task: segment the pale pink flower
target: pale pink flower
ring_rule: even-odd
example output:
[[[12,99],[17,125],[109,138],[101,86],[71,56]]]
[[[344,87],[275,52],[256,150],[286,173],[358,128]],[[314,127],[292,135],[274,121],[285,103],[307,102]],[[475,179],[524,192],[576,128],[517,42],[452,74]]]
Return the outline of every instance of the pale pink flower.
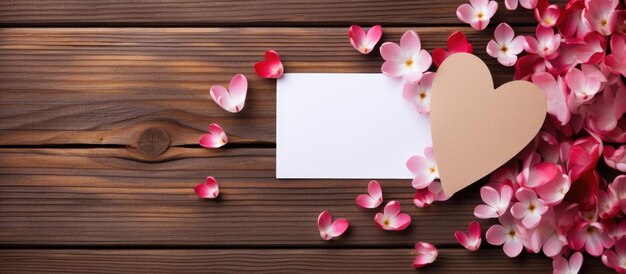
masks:
[[[579,252],[575,252],[570,256],[569,261],[561,256],[557,256],[553,258],[553,267],[554,269],[553,274],[575,274],[579,273],[581,267],[583,262],[583,255]]]
[[[535,9],[534,14],[537,21],[541,26],[546,27],[552,27],[558,24],[560,20],[561,10],[559,6],[555,4],[551,4],[546,0],[539,0]]]
[[[404,85],[402,97],[407,101],[410,102],[419,113],[429,113],[430,109],[431,88],[435,73],[431,72],[425,72],[419,82],[417,83],[406,82]]]
[[[495,218],[499,217],[506,213],[510,202],[513,195],[513,189],[508,185],[506,184],[501,186],[500,192],[493,188],[488,186],[482,186],[480,193],[481,197],[485,204],[477,205],[474,210],[474,215],[477,217],[482,219]]]
[[[515,10],[518,6],[518,4],[522,6],[523,8],[528,9],[534,9],[537,4],[538,0],[505,0],[505,7],[509,10]]]
[[[567,99],[568,93],[565,81],[558,75],[555,80],[553,75],[547,72],[534,73],[531,78],[533,83],[540,87],[545,95],[548,106],[548,113],[557,119],[560,123],[563,126],[570,122],[571,113],[567,103]]]
[[[359,207],[366,208],[375,208],[379,206],[383,201],[382,190],[380,184],[375,180],[371,180],[368,185],[368,194],[361,194],[356,198],[356,202]]]
[[[608,146],[604,146],[604,161],[608,166],[623,172],[626,172],[626,145],[619,146],[616,150],[614,147],[606,145]]]
[[[466,233],[462,231],[456,231],[454,235],[457,241],[458,242],[467,249],[471,251],[477,251],[481,244],[481,231],[480,224],[475,221],[470,223],[468,227],[468,232]]]
[[[598,222],[593,222],[583,221],[571,230],[568,236],[569,246],[574,250],[580,250],[584,247],[587,252],[588,253],[593,256],[601,256],[605,248],[610,248],[613,244],[613,240],[609,237],[602,224]]]
[[[615,34],[611,36],[610,44],[611,48],[611,54],[607,55],[604,61],[606,65],[612,73],[626,77],[626,36],[624,35]]]
[[[391,77],[402,77],[406,82],[416,83],[422,78],[422,74],[432,65],[432,58],[426,50],[421,49],[421,42],[419,36],[412,30],[408,30],[401,38],[400,45],[392,42],[387,42],[383,43],[380,49],[381,55],[385,61],[383,64],[381,69],[384,74]]]
[[[477,30],[482,30],[486,28],[490,21],[490,19],[495,13],[497,11],[498,5],[496,1],[484,0],[470,0],[470,4],[465,3],[459,6],[456,12],[457,17],[463,22],[471,25],[471,27]]]
[[[361,27],[357,25],[352,25],[349,29],[349,36],[350,42],[354,49],[358,51],[363,54],[368,54],[372,51],[375,46],[379,41],[383,33],[382,27],[380,25],[376,25],[370,28],[367,32]]]
[[[230,81],[228,90],[222,86],[218,85],[215,85],[210,88],[210,95],[213,100],[221,107],[226,110],[232,113],[237,113],[243,109],[247,93],[248,85],[246,78],[243,74],[237,74]]]
[[[413,267],[416,269],[423,267],[435,261],[438,255],[438,251],[437,251],[436,247],[429,243],[424,242],[420,242],[415,245],[415,248],[417,255],[413,263]]]
[[[615,10],[618,4],[619,4],[619,0],[586,0],[585,2],[586,8],[583,13],[583,17],[590,23],[591,29],[596,31],[601,34],[606,35],[612,34],[615,29],[617,21],[617,13]]]
[[[523,36],[519,36],[515,37],[515,34],[512,28],[506,23],[501,23],[496,28],[494,34],[495,40],[491,40],[488,42],[486,50],[489,55],[497,59],[499,63],[505,66],[513,66],[517,60],[517,55],[523,51],[525,39]]]
[[[411,216],[405,213],[401,213],[401,205],[396,201],[390,201],[385,207],[383,213],[380,212],[376,214],[374,220],[376,225],[380,228],[387,230],[391,230],[396,231],[403,230],[409,226],[411,222]]]
[[[535,54],[545,59],[550,60],[555,58],[558,54],[558,50],[561,40],[560,34],[554,34],[554,30],[551,28],[547,28],[540,25],[536,29],[536,37],[530,36],[526,36],[524,47],[525,51],[531,54]]]
[[[505,253],[508,257],[515,257],[520,254],[523,249],[525,240],[522,237],[521,231],[513,218],[510,214],[506,214],[499,217],[500,224],[493,225],[487,230],[486,234],[486,238],[489,243],[493,245],[503,245],[503,249]]]
[[[333,221],[332,216],[328,211],[324,211],[319,214],[318,219],[318,227],[320,235],[323,240],[330,240],[333,238],[341,236],[349,227],[349,223],[347,219],[342,218],[338,218]]]
[[[516,218],[521,220],[524,227],[529,228],[533,228],[538,225],[541,220],[542,215],[548,210],[548,206],[546,206],[542,200],[538,198],[535,192],[531,190],[523,188],[521,188],[514,194],[518,202],[514,203],[511,208],[511,214]]]
[[[422,208],[428,207],[431,204],[436,201],[444,201],[448,199],[448,198],[443,191],[440,181],[433,181],[428,187],[421,189],[417,189],[415,193],[413,201],[416,206]]]
[[[417,155],[412,157],[407,160],[406,165],[408,169],[416,175],[412,182],[412,184],[415,189],[422,189],[428,187],[434,180],[439,178],[439,176],[436,164],[432,147],[426,147],[424,150],[424,157]]]
[[[616,271],[620,273],[626,273],[626,238],[623,238],[615,242],[615,251],[611,250],[607,250],[602,257],[605,257],[606,263]]]
[[[206,148],[218,148],[226,144],[228,140],[227,141],[227,136],[222,128],[217,124],[213,123],[208,126],[208,133],[200,136],[199,143],[200,145]]]
[[[582,71],[576,68],[574,68],[567,73],[565,77],[566,82],[568,86],[571,90],[571,94],[575,96],[576,101],[582,103],[587,102],[593,98],[595,94],[600,91],[601,83],[599,78],[591,74],[586,74]]]
[[[217,181],[211,176],[210,176],[206,178],[205,183],[201,183],[197,185],[194,189],[195,192],[198,197],[205,199],[211,199],[216,198],[219,194],[219,187]]]

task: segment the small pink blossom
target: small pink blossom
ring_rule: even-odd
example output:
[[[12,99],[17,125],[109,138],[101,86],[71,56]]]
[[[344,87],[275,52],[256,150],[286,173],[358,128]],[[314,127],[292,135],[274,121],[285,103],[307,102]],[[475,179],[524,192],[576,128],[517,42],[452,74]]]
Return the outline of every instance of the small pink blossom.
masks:
[[[496,1],[484,0],[470,0],[470,4],[465,3],[458,7],[456,13],[458,18],[463,22],[471,25],[471,27],[477,30],[482,30],[486,28],[490,21],[490,19],[495,13],[497,11],[498,5]]]
[[[211,176],[210,176],[206,178],[205,183],[201,183],[197,185],[194,189],[195,192],[198,197],[205,199],[211,199],[216,198],[219,194],[219,187],[217,181]]]
[[[422,78],[422,74],[432,65],[432,59],[429,53],[425,50],[421,49],[421,42],[419,36],[412,30],[408,30],[401,38],[400,45],[392,42],[387,42],[383,43],[380,49],[381,55],[385,61],[383,64],[381,69],[384,74],[391,77],[402,77],[406,82],[416,83]]]
[[[438,251],[437,251],[436,247],[429,243],[424,242],[420,242],[415,245],[415,248],[417,255],[413,263],[413,267],[416,269],[421,268],[435,261],[438,255]]]
[[[586,0],[585,2],[586,8],[583,13],[583,17],[590,23],[591,29],[596,31],[601,34],[606,35],[612,34],[615,29],[616,25],[617,13],[615,10],[618,4],[619,4],[619,0]]]
[[[432,52],[432,58],[435,66],[439,67],[442,62],[450,55],[456,53],[462,52],[469,53],[473,53],[473,47],[471,43],[469,43],[465,35],[461,31],[456,31],[449,36],[447,42],[447,50],[442,48],[435,48]]]
[[[568,236],[570,248],[574,250],[581,250],[583,247],[591,256],[601,256],[605,248],[610,248],[613,244],[613,240],[609,237],[601,223],[597,222],[582,221],[570,232]]]
[[[610,167],[626,173],[626,145],[622,145],[616,149],[611,146],[604,146],[604,160],[606,164]]]
[[[519,3],[523,8],[528,9],[533,9],[536,7],[538,0],[504,0],[506,9],[510,10],[514,10],[517,9]]]
[[[550,60],[555,58],[558,54],[558,50],[561,40],[560,34],[554,34],[554,30],[551,28],[547,28],[540,25],[536,27],[536,37],[530,36],[526,36],[524,48],[528,53],[535,54],[545,59]]]
[[[558,256],[554,257],[553,264],[554,269],[553,274],[574,274],[579,273],[581,267],[583,262],[583,255],[579,252],[575,252],[570,256],[569,261],[562,256]]]
[[[424,150],[424,157],[417,155],[412,157],[407,160],[406,165],[408,169],[416,175],[412,182],[413,187],[416,189],[422,189],[428,187],[434,180],[439,178],[439,176],[436,164],[432,147],[426,147]]]
[[[542,200],[537,197],[536,193],[529,189],[519,188],[515,195],[518,201],[511,208],[511,214],[516,218],[521,220],[524,227],[529,228],[533,228],[538,225],[541,220],[543,214],[548,210],[548,206],[546,206]]]
[[[222,128],[217,124],[213,123],[208,126],[208,134],[204,134],[200,136],[199,143],[200,145],[206,148],[217,148],[221,147],[226,144],[228,140],[227,136]]]
[[[381,25],[376,25],[370,28],[367,32],[361,27],[357,25],[352,25],[349,29],[349,36],[350,42],[354,49],[358,51],[363,54],[368,54],[371,52],[382,36],[383,32]]]
[[[615,242],[615,250],[608,250],[604,253],[603,258],[605,258],[607,264],[619,273],[626,273],[626,238],[623,238]]]
[[[375,180],[371,180],[368,185],[368,194],[361,194],[356,198],[356,202],[359,207],[366,208],[375,208],[379,206],[383,201],[382,190],[380,184]]]
[[[405,213],[401,213],[401,205],[396,201],[390,201],[385,207],[383,213],[380,212],[376,214],[374,220],[376,225],[380,228],[385,230],[389,230],[396,231],[403,230],[409,226],[411,222],[411,216]]]
[[[407,82],[404,84],[403,93],[402,95],[405,100],[412,103],[418,113],[429,113],[430,109],[431,88],[435,73],[431,72],[425,72],[422,77],[418,83]]]
[[[600,79],[593,75],[588,73],[586,74],[582,71],[576,68],[574,68],[567,73],[565,77],[566,82],[572,93],[575,97],[577,102],[586,102],[590,100],[594,97],[594,95],[600,91],[601,83]]]
[[[497,224],[492,226],[487,230],[486,234],[486,238],[489,243],[493,245],[503,245],[503,249],[505,253],[508,257],[515,257],[520,254],[523,249],[524,245],[524,241],[522,237],[521,231],[513,218],[510,214],[505,214],[500,217],[499,220],[501,224]]]
[[[413,201],[416,206],[422,208],[428,207],[431,204],[436,201],[444,201],[448,199],[448,198],[443,191],[440,181],[433,181],[428,187],[421,189],[417,189],[415,193]]]
[[[486,204],[477,205],[474,210],[474,215],[479,218],[484,219],[492,218],[496,218],[501,216],[507,212],[511,199],[513,195],[513,191],[511,187],[505,184],[501,186],[500,192],[493,188],[489,186],[483,186],[480,191],[481,198]]]
[[[341,236],[349,227],[349,223],[347,219],[342,218],[338,218],[333,221],[332,216],[328,211],[324,211],[319,214],[318,219],[318,227],[320,235],[323,240],[330,240],[333,238]]]
[[[218,85],[215,85],[210,88],[210,94],[212,99],[221,107],[229,112],[233,113],[237,113],[243,109],[246,97],[248,87],[248,83],[245,76],[242,74],[237,74],[230,81],[228,90],[222,86]]]
[[[534,10],[534,14],[537,21],[541,26],[546,27],[552,27],[558,24],[559,20],[560,20],[561,10],[559,6],[555,4],[551,4],[546,0],[539,0],[536,9]]]
[[[489,55],[497,59],[499,63],[505,66],[513,66],[517,60],[517,55],[523,51],[525,39],[523,36],[519,36],[515,37],[515,34],[512,28],[506,23],[501,23],[496,28],[494,34],[495,40],[491,40],[488,42],[486,50]]]
[[[466,233],[462,231],[455,231],[455,237],[458,242],[467,249],[471,251],[477,251],[481,244],[481,231],[480,224],[475,221],[470,223],[468,227],[468,232]]]

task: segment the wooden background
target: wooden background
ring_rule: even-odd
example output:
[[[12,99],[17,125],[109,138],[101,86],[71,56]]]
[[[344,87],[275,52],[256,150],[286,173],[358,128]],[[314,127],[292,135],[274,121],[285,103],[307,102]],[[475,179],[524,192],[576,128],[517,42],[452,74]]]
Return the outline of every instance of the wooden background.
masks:
[[[550,273],[552,260],[535,254],[508,259],[498,247],[486,246],[473,254],[459,247],[452,234],[463,229],[474,219],[472,209],[479,202],[478,185],[465,190],[449,201],[422,210],[412,205],[413,190],[408,180],[381,180],[386,200],[397,199],[413,217],[413,224],[403,233],[379,231],[373,224],[374,212],[357,208],[353,198],[365,191],[368,180],[275,180],[275,81],[257,78],[252,68],[268,48],[280,52],[287,72],[378,72],[383,61],[376,53],[365,57],[351,48],[346,31],[350,24],[383,24],[385,41],[396,41],[407,28],[418,31],[425,49],[445,46],[446,37],[455,30],[463,30],[475,47],[475,53],[488,62],[498,85],[512,78],[512,70],[498,65],[484,50],[495,26],[505,18],[520,33],[534,33],[534,18],[529,11],[507,12],[502,5],[486,32],[476,32],[458,21],[454,13],[460,0],[401,1],[335,0],[253,1],[234,0],[192,1],[63,0],[20,1],[2,0],[0,6],[0,273],[47,271],[80,272],[266,272],[270,273],[333,272],[412,273],[413,245],[418,241],[434,242],[441,252],[437,262],[419,272]],[[210,85],[226,84],[235,73],[245,73],[250,84],[245,110],[238,114],[227,113],[209,99]],[[351,220],[350,231],[338,240],[329,242],[319,239],[316,217],[323,209]],[[197,145],[197,140],[211,122],[221,123],[229,135],[230,143],[222,149],[206,150]],[[220,181],[220,199],[207,201],[196,198],[192,188],[210,174]],[[584,273],[606,272],[598,258],[586,259]]]

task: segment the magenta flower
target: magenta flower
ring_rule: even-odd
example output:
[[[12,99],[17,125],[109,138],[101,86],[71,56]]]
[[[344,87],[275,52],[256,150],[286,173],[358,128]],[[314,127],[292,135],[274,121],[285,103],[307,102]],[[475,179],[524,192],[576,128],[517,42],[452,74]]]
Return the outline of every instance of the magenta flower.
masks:
[[[352,25],[349,29],[349,38],[350,42],[354,49],[358,51],[363,54],[368,54],[371,52],[382,36],[383,33],[381,25],[376,25],[370,28],[368,32],[367,32],[361,27],[357,25]]]
[[[417,189],[415,193],[413,201],[416,206],[422,208],[428,207],[431,204],[436,201],[444,201],[448,199],[448,198],[443,191],[440,181],[433,181],[428,187],[421,189]]]
[[[411,103],[415,108],[418,113],[429,113],[430,109],[431,88],[435,73],[431,72],[425,72],[418,83],[405,82],[402,95],[405,100]]]
[[[211,199],[216,198],[219,194],[219,187],[217,181],[211,176],[210,176],[206,178],[205,183],[201,183],[197,185],[194,189],[195,192],[198,197],[205,199]]]
[[[213,123],[208,126],[208,133],[200,136],[199,143],[200,145],[206,148],[217,148],[221,147],[226,144],[228,140],[226,134],[222,128],[217,124]]]
[[[560,123],[563,126],[569,123],[571,117],[571,113],[567,103],[568,91],[565,81],[559,76],[555,77],[551,74],[547,72],[534,73],[531,78],[532,82],[542,89],[548,105],[548,113],[557,119]]]
[[[470,0],[470,4],[463,4],[459,6],[456,12],[458,18],[463,22],[471,25],[471,27],[477,30],[482,30],[486,28],[490,21],[490,19],[495,13],[497,11],[498,5],[496,1],[484,0]]]
[[[592,99],[596,93],[600,92],[601,83],[600,79],[596,76],[592,74],[588,73],[584,73],[580,69],[574,68],[567,73],[565,77],[566,82],[572,93],[575,97],[577,102],[581,103],[586,102]]]
[[[489,55],[497,59],[499,63],[505,66],[513,66],[517,60],[517,55],[523,51],[525,39],[523,36],[519,36],[515,37],[515,34],[512,28],[506,23],[501,23],[496,28],[494,34],[495,40],[491,40],[488,42],[486,50]]]
[[[409,226],[411,222],[411,217],[405,213],[401,213],[401,205],[396,201],[390,201],[385,207],[383,213],[376,213],[374,220],[376,225],[380,228],[385,230],[389,230],[396,231],[403,230]]]
[[[561,10],[559,6],[555,4],[551,4],[546,1],[548,0],[539,0],[536,8],[534,11],[535,17],[537,21],[541,26],[546,27],[553,27],[558,24],[560,20]]]
[[[383,64],[381,69],[384,74],[391,77],[402,77],[406,82],[416,83],[422,78],[422,74],[432,65],[432,58],[426,50],[421,49],[421,42],[418,34],[411,30],[408,30],[401,38],[400,45],[390,42],[383,43],[380,49],[381,55],[385,61]]]
[[[421,268],[435,261],[438,255],[438,251],[437,251],[436,247],[429,243],[424,242],[420,242],[415,245],[415,249],[417,253],[417,255],[413,263],[413,267],[416,269]]]
[[[323,240],[330,240],[334,238],[342,235],[349,227],[349,223],[347,219],[342,218],[338,218],[333,221],[332,216],[329,212],[324,211],[319,214],[318,219],[318,228],[320,235]]]
[[[471,251],[477,251],[481,244],[481,231],[480,224],[475,221],[470,223],[468,227],[468,232],[466,233],[462,231],[455,231],[455,237],[458,242],[467,249]]]
[[[368,185],[368,194],[362,194],[357,197],[356,200],[357,205],[362,208],[369,208],[369,209],[378,207],[382,203],[383,199],[381,185],[375,180],[371,180]]]

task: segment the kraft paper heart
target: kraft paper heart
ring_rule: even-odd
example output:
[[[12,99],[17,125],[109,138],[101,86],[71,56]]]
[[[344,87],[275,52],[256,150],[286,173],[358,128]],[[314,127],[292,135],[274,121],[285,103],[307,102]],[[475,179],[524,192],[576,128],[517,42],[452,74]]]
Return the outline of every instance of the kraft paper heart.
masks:
[[[519,152],[531,141],[540,129],[546,116],[547,104],[541,89],[531,82],[525,81],[511,81],[494,90],[492,77],[488,68],[482,60],[472,54],[458,53],[450,56],[441,64],[433,81],[430,116],[434,151],[443,190],[448,197],[487,175],[515,156]]]

